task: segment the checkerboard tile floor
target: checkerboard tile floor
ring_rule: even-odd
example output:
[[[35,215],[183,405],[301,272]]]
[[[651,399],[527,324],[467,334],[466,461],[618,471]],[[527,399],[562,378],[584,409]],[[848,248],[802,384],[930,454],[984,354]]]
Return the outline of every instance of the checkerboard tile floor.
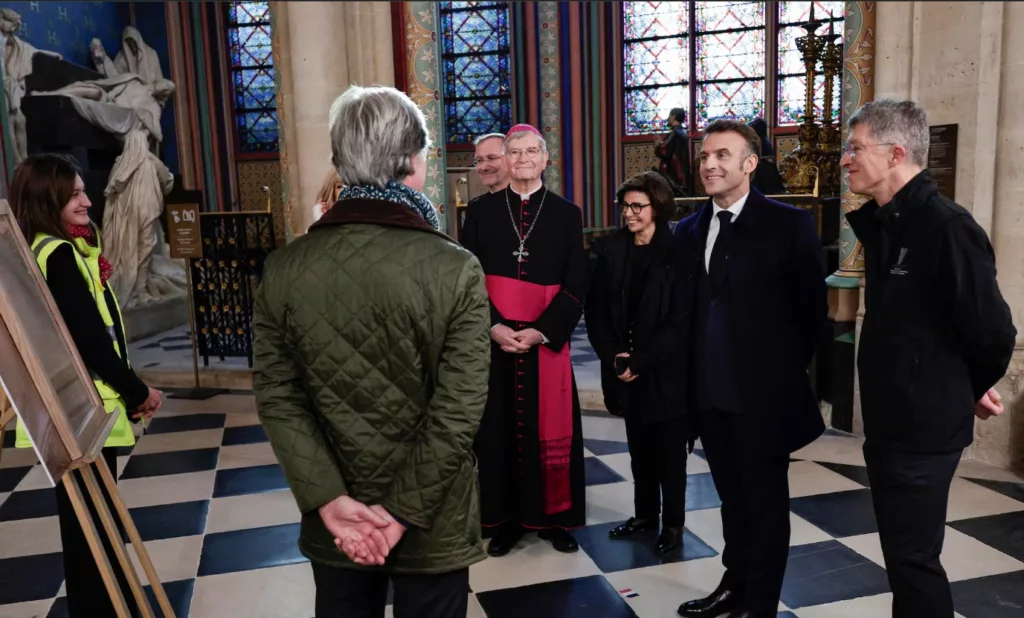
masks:
[[[296,548],[300,516],[256,415],[251,394],[233,393],[202,402],[169,401],[137,445],[119,456],[120,488],[180,618],[308,618],[313,615],[314,589],[309,565]],[[509,556],[484,561],[471,569],[470,617],[670,618],[682,601],[709,593],[722,577],[720,503],[700,448],[688,460],[687,533],[682,553],[662,558],[652,552],[654,537],[629,541],[610,541],[606,531],[632,514],[632,484],[623,421],[600,412],[586,412],[583,423],[587,460],[587,526],[576,534],[582,551],[566,556],[530,534]],[[790,472],[792,496],[792,545],[779,616],[804,618],[889,616],[890,601],[858,438],[831,431],[793,456]],[[965,618],[997,618],[1024,615],[1024,481],[1008,472],[965,461],[952,486],[943,562],[951,578],[958,614]],[[54,496],[31,451],[5,448],[0,463],[0,618],[65,617],[60,541]]]

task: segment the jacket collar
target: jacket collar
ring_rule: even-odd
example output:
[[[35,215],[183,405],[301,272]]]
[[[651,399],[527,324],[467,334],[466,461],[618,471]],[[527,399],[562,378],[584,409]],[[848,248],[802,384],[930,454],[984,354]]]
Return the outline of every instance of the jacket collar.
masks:
[[[608,236],[607,244],[611,246],[617,255],[624,255],[633,244],[634,234],[624,225]],[[661,255],[668,251],[672,248],[672,232],[667,223],[656,223],[655,231],[651,240],[651,244],[656,254]]]
[[[405,205],[389,201],[361,198],[357,199],[338,200],[324,216],[310,227],[310,231],[327,227],[354,224],[370,224],[416,230],[435,234],[450,241],[456,242],[447,235],[436,230],[418,214]]]
[[[754,227],[767,199],[759,190],[751,186],[750,190],[740,216],[736,217],[733,224],[749,230]],[[698,218],[699,224],[695,231],[699,235],[706,235],[714,209],[713,198],[709,198],[702,207]]]
[[[924,170],[913,178],[893,196],[892,201],[884,207],[880,206],[875,200],[868,201],[859,209],[848,214],[847,219],[855,230],[871,221],[877,221],[887,228],[892,228],[908,217],[931,198],[938,191],[938,187],[932,178],[928,170]]]

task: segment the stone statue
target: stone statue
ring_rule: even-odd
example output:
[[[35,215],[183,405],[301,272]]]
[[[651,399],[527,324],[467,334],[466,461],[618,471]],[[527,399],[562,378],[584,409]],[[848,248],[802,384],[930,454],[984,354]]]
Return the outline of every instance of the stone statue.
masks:
[[[89,44],[91,58],[97,71],[105,77],[113,77],[121,73],[116,67],[113,60],[111,60],[106,51],[101,40],[97,38],[93,38]]]
[[[171,259],[159,219],[164,209],[164,197],[173,189],[173,176],[167,167],[148,149],[147,131],[134,129],[125,135],[123,152],[115,161],[104,193],[106,200],[102,227],[104,235],[105,255],[114,269],[110,282],[122,305],[127,308],[146,305],[165,298],[184,295],[186,291],[186,278],[183,263]]]
[[[159,100],[166,100],[169,91],[156,91],[156,86],[147,83],[137,74],[124,73],[96,80],[75,82],[57,90],[46,92],[34,92],[33,96],[66,96],[72,100],[77,111],[84,119],[118,137],[123,137],[131,131],[143,128],[149,133],[155,145],[162,141],[162,132],[160,121],[163,107]]]
[[[15,144],[15,165],[27,157],[26,119],[21,110],[21,102],[26,93],[25,78],[32,73],[32,58],[37,53],[44,53],[60,59],[61,55],[54,52],[38,49],[28,43],[17,38],[16,33],[21,29],[21,16],[13,10],[3,7],[0,11],[0,35],[4,36],[3,56],[4,86],[7,100],[8,112]]]
[[[163,104],[176,88],[174,83],[164,78],[158,57],[154,49],[146,44],[138,30],[131,26],[126,26],[123,31],[122,40],[123,46],[113,63],[116,69],[121,73],[129,73],[141,76],[144,82],[154,87],[154,92],[159,94],[158,100]]]

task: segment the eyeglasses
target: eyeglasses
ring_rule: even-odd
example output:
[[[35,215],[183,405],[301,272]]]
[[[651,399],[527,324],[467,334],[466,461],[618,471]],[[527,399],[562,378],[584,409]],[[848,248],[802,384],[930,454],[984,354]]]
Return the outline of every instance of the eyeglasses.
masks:
[[[652,204],[649,203],[624,203],[619,206],[624,211],[628,209],[631,213],[635,215],[640,214],[644,207],[648,207]]]
[[[473,159],[474,166],[479,166],[485,163],[493,163],[502,159],[501,155],[489,155],[485,157],[478,157]]]
[[[534,159],[541,153],[541,149],[537,147],[531,147],[524,150],[520,149],[510,149],[506,151],[507,156],[515,159],[516,158],[525,157],[530,159]]]
[[[852,158],[854,158],[860,153],[869,147],[880,146],[890,146],[897,145],[894,143],[880,143],[863,145],[846,143],[843,147],[842,152]]]

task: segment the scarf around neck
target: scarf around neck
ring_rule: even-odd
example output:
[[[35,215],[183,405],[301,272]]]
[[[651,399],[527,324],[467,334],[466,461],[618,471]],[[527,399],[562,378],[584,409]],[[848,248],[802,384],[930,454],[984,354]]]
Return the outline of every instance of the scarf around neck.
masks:
[[[81,226],[67,224],[66,229],[72,238],[77,239],[83,239],[90,247],[97,248],[97,239],[91,226]],[[112,275],[112,265],[101,253],[98,259],[101,281],[105,285]]]
[[[396,181],[392,180],[386,183],[384,187],[370,184],[360,185],[348,185],[343,187],[338,194],[338,200],[357,199],[375,199],[402,204],[416,212],[436,231],[440,231],[440,223],[435,209],[431,202],[424,194]]]

